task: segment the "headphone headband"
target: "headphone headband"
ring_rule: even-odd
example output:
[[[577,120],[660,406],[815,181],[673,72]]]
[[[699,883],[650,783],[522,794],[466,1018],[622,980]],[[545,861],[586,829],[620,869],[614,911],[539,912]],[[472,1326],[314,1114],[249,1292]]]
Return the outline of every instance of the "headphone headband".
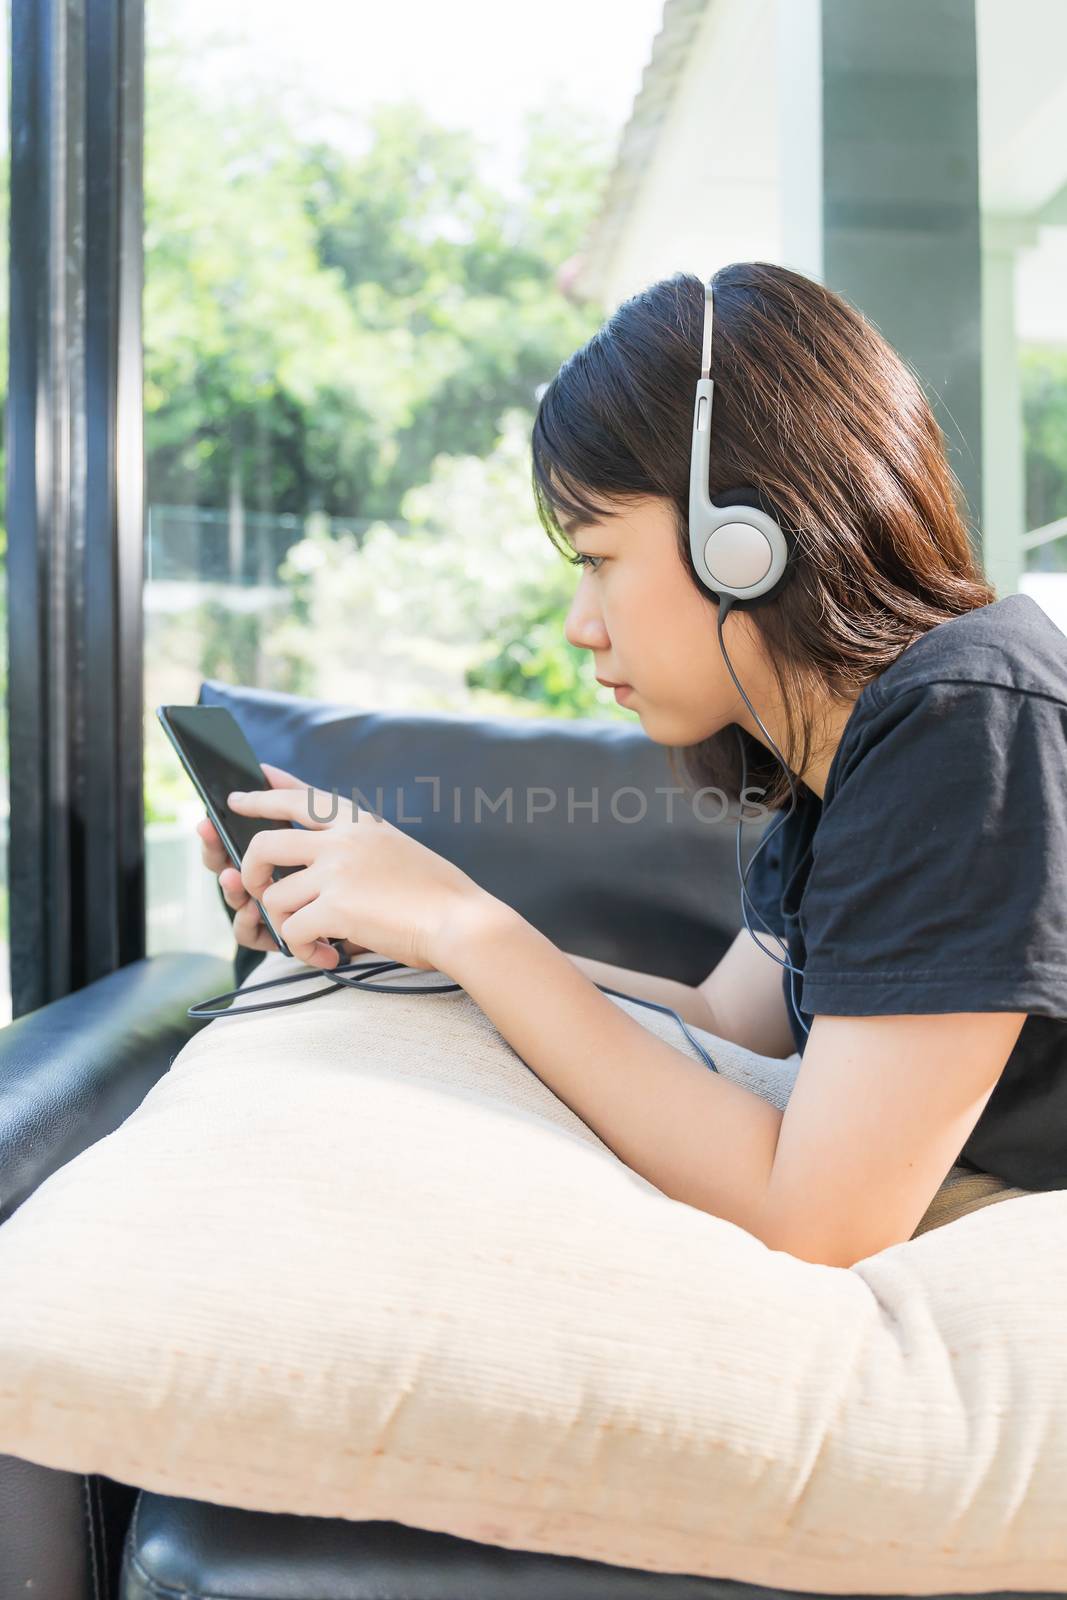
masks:
[[[691,449],[689,521],[690,554],[697,577],[720,600],[727,596],[735,603],[767,599],[778,593],[788,574],[788,541],[776,518],[758,503],[764,497],[753,487],[736,488],[710,497],[710,446],[714,383],[710,375],[713,323],[713,280],[706,281],[701,370],[696,386]]]

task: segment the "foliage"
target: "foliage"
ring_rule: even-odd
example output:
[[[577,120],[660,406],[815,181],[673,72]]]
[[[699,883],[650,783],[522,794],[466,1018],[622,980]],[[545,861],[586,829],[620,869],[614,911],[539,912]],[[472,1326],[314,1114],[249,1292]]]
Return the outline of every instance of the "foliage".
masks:
[[[189,809],[191,796],[196,796],[188,777],[161,729],[149,726],[146,718],[144,753],[144,814],[146,826],[150,824],[178,821]]]
[[[1067,348],[1024,346],[1020,349],[1022,401],[1026,447],[1025,472],[1026,526],[1035,529],[1067,516]]]
[[[438,454],[486,454],[493,446],[498,417],[510,406],[532,407],[536,388],[601,320],[593,308],[575,306],[554,287],[560,261],[577,248],[594,212],[610,151],[607,127],[584,107],[559,105],[528,118],[522,203],[502,197],[481,178],[474,136],[436,125],[413,103],[376,106],[367,115],[368,148],[358,156],[301,136],[265,85],[218,104],[200,84],[179,17],[156,3],[147,71],[145,347],[146,437],[153,500],[225,507],[234,492],[252,509],[393,518],[407,489],[427,481]]]
[[[402,503],[406,532],[379,521],[362,537],[331,538],[314,528],[291,550],[279,573],[293,597],[270,641],[272,651],[283,651],[289,672],[301,667],[307,693],[358,703],[446,709],[547,711],[567,716],[589,713],[624,715],[592,676],[590,654],[568,645],[561,631],[577,578],[530,515],[527,460],[531,415],[514,408],[505,413],[496,443],[488,456],[437,457],[429,485],[409,490]]]
[[[288,603],[275,611],[241,610],[230,596],[207,595],[183,618],[153,620],[153,662],[180,673],[180,656],[202,676],[372,703],[556,714],[621,713],[592,678],[590,661],[561,636],[574,577],[536,523],[529,483],[529,436],[538,387],[602,320],[598,308],[575,304],[556,287],[560,265],[577,252],[595,213],[611,152],[610,129],[585,107],[555,102],[526,116],[521,197],[504,197],[482,178],[474,135],[435,125],[417,105],[377,105],[368,114],[361,152],[306,136],[266,83],[245,85],[237,98],[205,89],[176,10],[155,0],[148,70],[146,158],[145,395],[149,491],[152,501],[300,514],[308,526],[279,571]],[[336,538],[323,533],[319,514],[372,522],[369,530]]]

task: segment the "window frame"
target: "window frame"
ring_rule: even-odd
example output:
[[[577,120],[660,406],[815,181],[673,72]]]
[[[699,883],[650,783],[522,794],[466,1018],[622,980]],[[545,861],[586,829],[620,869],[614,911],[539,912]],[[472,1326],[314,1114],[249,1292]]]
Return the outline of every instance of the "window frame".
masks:
[[[9,605],[9,884],[12,1020],[145,954],[142,613],[144,497],[141,337],[144,33],[143,0],[11,0],[11,83],[10,274],[10,350],[8,412],[8,594],[19,602]]]

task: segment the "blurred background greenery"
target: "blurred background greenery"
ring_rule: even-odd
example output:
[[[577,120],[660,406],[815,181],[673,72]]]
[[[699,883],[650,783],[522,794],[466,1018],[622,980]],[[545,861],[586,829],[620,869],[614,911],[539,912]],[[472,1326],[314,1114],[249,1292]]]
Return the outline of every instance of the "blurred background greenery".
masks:
[[[373,107],[362,155],[305,135],[265,84],[235,101],[204,86],[176,4],[152,0],[146,107],[145,417],[149,520],[146,598],[146,818],[163,821],[183,814],[189,785],[155,726],[155,704],[195,702],[204,676],[358,704],[635,721],[594,679],[590,654],[569,646],[561,631],[578,574],[553,548],[536,521],[530,488],[529,438],[540,387],[604,319],[601,306],[576,303],[557,286],[559,267],[575,254],[596,210],[618,132],[586,105],[552,100],[526,116],[521,194],[503,194],[483,177],[475,136],[434,122],[413,102]]]

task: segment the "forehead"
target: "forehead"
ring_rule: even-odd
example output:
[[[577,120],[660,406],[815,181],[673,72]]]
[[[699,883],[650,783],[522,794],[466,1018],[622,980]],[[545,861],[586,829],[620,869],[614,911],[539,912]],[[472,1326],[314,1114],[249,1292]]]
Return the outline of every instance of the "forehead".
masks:
[[[669,502],[663,497],[637,494],[622,498],[591,497],[583,490],[568,501],[564,497],[555,506],[556,522],[561,532],[572,544],[587,531],[592,530],[590,536],[598,540],[605,537],[625,539],[636,530],[647,532],[651,524],[658,524],[662,520],[671,525],[673,514]]]
[[[561,476],[554,466],[548,472],[548,496],[555,502],[553,507],[556,524],[569,540],[586,528],[613,526],[614,520],[612,514],[615,509],[610,497],[590,490],[585,485]]]

